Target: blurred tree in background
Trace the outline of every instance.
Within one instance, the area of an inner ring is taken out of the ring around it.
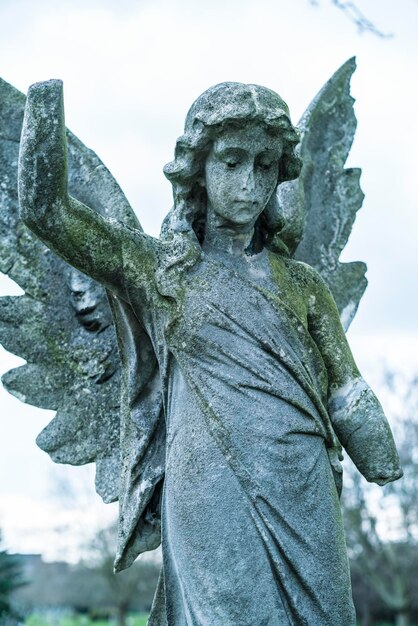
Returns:
[[[73,613],[87,615],[94,619],[115,620],[119,626],[125,626],[129,612],[149,612],[160,570],[160,563],[156,561],[139,559],[127,570],[117,574],[113,573],[113,564],[116,545],[116,525],[99,530],[94,538],[85,549],[85,560],[77,564],[72,564],[65,562],[44,562],[39,555],[28,555],[20,557],[31,567],[30,579],[30,585],[16,592],[15,597],[25,614],[38,613],[46,616],[60,609]]]
[[[411,620],[418,621],[418,423],[417,419],[418,405],[418,378],[407,380],[402,376],[386,373],[382,393],[391,409],[391,420],[404,472],[403,478],[382,488],[367,484],[357,471],[348,471],[348,480],[344,492],[344,507],[347,540],[351,565],[355,602],[362,626],[368,626],[375,623],[375,618],[394,617],[396,626],[409,626]],[[386,525],[391,520],[390,528]]]
[[[159,574],[160,567],[156,562],[144,561],[140,559],[126,570],[115,574],[113,570],[117,538],[117,523],[99,531],[91,544],[90,566],[103,581],[105,594],[103,601],[115,609],[118,626],[125,626],[128,611],[135,607],[145,610],[150,610]]]
[[[113,515],[110,523],[97,519],[91,528],[83,528],[81,515],[80,526],[76,529],[79,545],[75,554],[64,549],[62,562],[44,562],[40,555],[20,555],[30,584],[16,594],[16,598],[25,613],[37,612],[44,613],[62,608],[74,613],[85,614],[95,617],[113,618],[119,626],[125,626],[128,612],[149,612],[152,602],[159,574],[161,558],[157,555],[146,555],[138,559],[130,568],[117,574],[112,570],[117,544],[117,519]],[[83,512],[91,510],[93,498],[98,498],[94,491],[91,471],[74,472],[70,466],[67,471],[54,474],[52,494],[64,509],[75,509]],[[75,564],[66,561],[67,557],[77,555],[80,561]],[[65,526],[57,532],[63,536],[68,530]]]
[[[17,617],[13,604],[12,597],[15,590],[21,587],[25,584],[22,575],[20,564],[17,558],[9,553],[5,550],[0,550],[0,624],[12,623],[13,618]],[[0,533],[0,546],[2,541],[1,532]]]

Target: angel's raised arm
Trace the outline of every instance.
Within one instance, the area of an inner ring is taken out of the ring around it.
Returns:
[[[154,253],[150,239],[140,231],[128,227],[116,220],[107,219],[69,195],[67,185],[67,149],[62,88],[62,83],[59,79],[31,85],[28,94],[23,127],[19,160],[19,197],[22,220],[46,245],[76,268],[102,283],[122,297],[126,298],[123,255],[131,251],[137,257],[138,279],[142,269],[150,268],[150,258]]]

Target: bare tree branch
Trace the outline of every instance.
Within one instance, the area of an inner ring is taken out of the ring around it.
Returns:
[[[373,22],[367,18],[359,8],[356,3],[349,0],[330,0],[332,4],[345,13],[348,18],[356,25],[360,33],[369,32],[380,38],[389,38],[393,37],[393,33],[385,33],[377,28]],[[319,6],[319,0],[309,0],[311,5],[315,6]]]

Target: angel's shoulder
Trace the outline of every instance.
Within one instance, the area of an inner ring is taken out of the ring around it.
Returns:
[[[293,289],[297,291],[304,300],[310,307],[314,304],[321,306],[328,306],[334,302],[329,288],[321,274],[312,266],[304,262],[290,258],[282,257],[282,263],[289,282]]]
[[[273,265],[277,268],[281,267],[283,272],[297,289],[312,291],[312,289],[317,289],[324,285],[323,279],[319,273],[313,267],[306,263],[295,259],[274,254]]]

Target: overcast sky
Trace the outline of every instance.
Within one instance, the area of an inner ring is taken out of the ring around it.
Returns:
[[[171,187],[162,174],[162,166],[171,159],[176,137],[182,133],[184,117],[192,101],[209,86],[227,80],[263,84],[278,92],[287,102],[295,123],[321,86],[345,60],[356,54],[358,66],[352,84],[358,120],[357,136],[348,164],[363,168],[362,187],[367,196],[342,259],[367,261],[369,286],[348,336],[359,364],[372,380],[380,361],[396,369],[418,370],[418,333],[416,324],[418,256],[417,145],[418,133],[418,88],[416,78],[418,55],[418,0],[357,0],[360,8],[382,31],[395,33],[392,39],[380,39],[369,34],[358,35],[355,26],[328,0],[322,0],[315,9],[307,0],[114,0],[101,1],[0,0],[0,76],[24,92],[32,82],[53,78],[64,79],[67,126],[86,144],[95,150],[120,183],[146,231],[154,235],[171,204]],[[34,443],[35,436],[53,414],[21,404],[1,389],[0,440],[0,523],[9,546],[14,550],[39,551],[53,557],[78,540],[70,530],[114,514],[114,507],[80,504],[85,513],[62,506],[50,493],[61,472]],[[0,355],[0,370],[5,371],[22,361],[5,353]],[[1,293],[18,293],[15,287],[4,279]],[[70,468],[71,475],[85,483],[85,473]]]

